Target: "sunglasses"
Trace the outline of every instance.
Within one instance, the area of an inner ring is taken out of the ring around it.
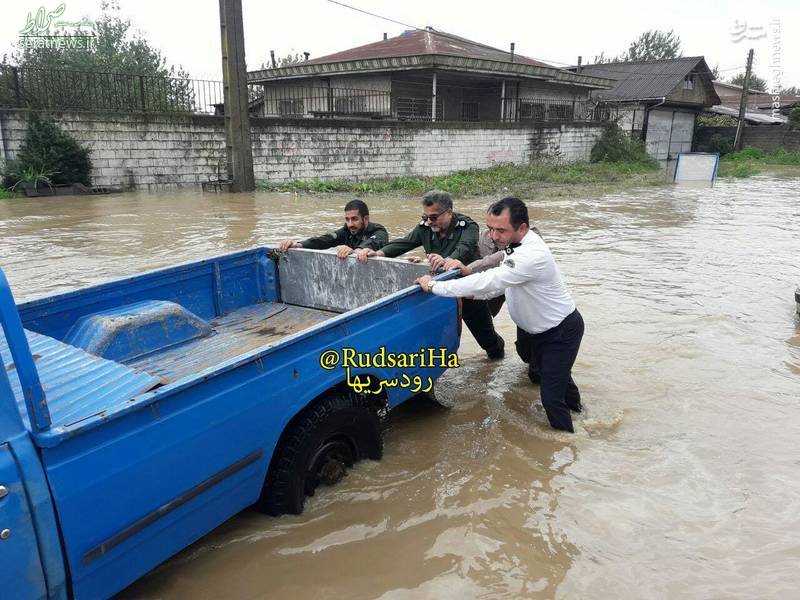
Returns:
[[[428,220],[432,222],[436,221],[437,219],[450,210],[451,209],[447,209],[437,214],[430,214],[432,215],[422,214],[421,217],[422,221],[428,221]]]

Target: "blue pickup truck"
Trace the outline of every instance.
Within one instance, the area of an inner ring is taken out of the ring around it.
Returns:
[[[319,484],[334,483],[359,459],[382,457],[381,417],[392,408],[422,391],[402,382],[435,380],[447,367],[419,358],[430,348],[453,355],[459,346],[460,320],[457,301],[421,293],[412,283],[425,267],[395,260],[343,261],[329,253],[298,249],[285,253],[259,248],[147,273],[16,305],[4,274],[0,278],[0,598],[101,598],[113,595],[244,508],[254,505],[271,514],[298,513]],[[321,365],[321,356],[343,356],[348,350],[368,357],[344,368],[333,359]],[[418,360],[391,360],[385,353],[416,355]],[[347,377],[361,381],[357,389]]]

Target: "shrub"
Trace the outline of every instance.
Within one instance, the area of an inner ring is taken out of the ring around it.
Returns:
[[[749,163],[735,163],[733,167],[722,175],[726,176],[740,178],[745,178],[759,173],[761,171]]]
[[[727,115],[709,114],[705,113],[697,116],[696,123],[696,127],[736,127],[738,122],[737,118]]]
[[[789,113],[788,123],[790,129],[795,130],[800,129],[800,106],[796,106]]]
[[[716,133],[711,135],[708,141],[705,145],[705,151],[710,152],[716,152],[722,155],[730,154],[733,150],[733,140],[729,137]]]
[[[619,126],[615,121],[605,125],[602,135],[592,149],[590,156],[591,162],[630,162],[648,164],[653,164],[658,162],[647,154],[644,144],[640,141],[631,139]]]
[[[3,174],[5,188],[9,188],[24,180],[23,174],[48,174],[51,184],[65,184],[80,183],[86,185],[91,185],[90,175],[92,166],[89,149],[83,147],[69,134],[61,129],[49,118],[40,116],[36,113],[30,113],[25,137],[13,165],[8,165]]]

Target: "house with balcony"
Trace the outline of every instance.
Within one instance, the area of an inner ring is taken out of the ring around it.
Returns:
[[[376,119],[418,121],[460,121],[559,122],[590,119],[594,116],[592,92],[613,88],[614,80],[587,73],[575,73],[515,53],[513,44],[505,51],[444,32],[427,29],[407,31],[401,35],[289,66],[248,72],[248,83],[255,98],[251,104],[251,114],[262,117]]]

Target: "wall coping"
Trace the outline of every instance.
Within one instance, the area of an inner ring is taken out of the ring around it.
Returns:
[[[414,130],[526,130],[578,128],[591,128],[603,126],[603,122],[571,121],[560,122],[540,121],[508,122],[475,122],[441,121],[442,122],[322,118],[318,119],[263,117],[250,117],[251,128],[270,128],[280,126],[290,126],[309,129],[328,128],[357,129],[384,129],[388,128]],[[35,110],[6,107],[0,107],[0,114],[7,114],[24,116],[27,112],[34,112],[62,117],[66,115],[82,116],[88,120],[98,120],[107,121],[114,117],[121,117],[142,122],[157,121],[190,122],[194,125],[224,127],[224,117],[217,115],[189,114],[159,112],[99,111],[87,111],[63,109],[59,110]]]

